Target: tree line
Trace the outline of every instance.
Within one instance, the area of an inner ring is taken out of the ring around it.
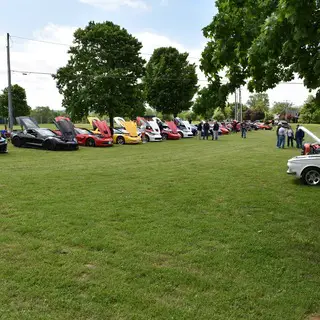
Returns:
[[[53,77],[59,91],[63,96],[62,104],[66,113],[76,122],[93,113],[102,116],[109,116],[111,125],[115,116],[134,118],[145,113],[149,107],[165,117],[174,116],[183,113],[192,119],[196,117],[221,119],[234,117],[235,105],[228,102],[228,98],[238,87],[247,85],[252,94],[246,104],[242,106],[244,120],[270,119],[275,114],[289,118],[295,113],[299,113],[301,118],[308,122],[320,122],[320,93],[308,98],[305,104],[299,109],[286,102],[277,102],[271,108],[266,90],[275,87],[280,81],[290,81],[297,75],[304,80],[305,86],[311,90],[319,88],[320,78],[318,42],[320,36],[311,27],[319,17],[319,9],[316,1],[310,1],[304,6],[297,0],[279,5],[280,1],[268,0],[258,0],[254,2],[247,0],[238,1],[216,0],[218,12],[203,32],[208,41],[201,58],[201,68],[208,80],[208,85],[200,90],[195,64],[188,62],[188,53],[180,52],[174,47],[164,47],[155,49],[149,61],[144,60],[141,53],[142,44],[124,28],[109,21],[98,23],[92,21],[84,28],[75,30],[73,42],[68,52],[69,59],[66,65],[59,68]],[[27,104],[24,89],[16,85],[13,88],[14,116],[31,113],[42,119],[50,119],[54,114],[46,108],[32,111]],[[0,98],[0,117],[7,117],[7,89],[4,90]],[[228,83],[222,83],[222,70]]]

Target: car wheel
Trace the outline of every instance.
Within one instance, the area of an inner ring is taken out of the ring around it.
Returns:
[[[50,140],[46,140],[43,145],[43,148],[46,150],[54,150],[54,146],[52,142]]]
[[[17,136],[16,136],[12,138],[12,144],[16,147],[20,147],[22,146],[22,142],[20,138]]]
[[[181,132],[179,132],[179,134],[181,137],[182,139],[184,136],[182,132]]]
[[[95,143],[94,139],[90,138],[89,137],[86,141],[85,145],[89,147],[95,147]]]
[[[121,136],[119,136],[116,141],[117,141],[117,144],[122,145],[126,144],[125,143],[125,139]]]
[[[315,186],[320,184],[320,169],[313,167],[312,167],[304,170],[302,176],[304,183],[311,186]]]
[[[162,140],[168,140],[168,135],[166,134],[162,134]]]

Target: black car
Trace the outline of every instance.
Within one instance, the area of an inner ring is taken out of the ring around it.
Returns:
[[[5,139],[6,138],[0,135],[0,153],[7,153],[7,140]]]
[[[22,131],[15,131],[11,134],[11,138],[12,144],[16,147],[27,147],[42,148],[48,150],[76,150],[79,148],[75,133],[74,128],[68,121],[64,121],[54,122],[56,126],[61,133],[61,136],[57,134],[51,130],[46,128],[40,128],[34,118],[26,117],[17,117],[16,119],[23,129]]]

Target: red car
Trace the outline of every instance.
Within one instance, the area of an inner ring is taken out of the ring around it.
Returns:
[[[177,140],[181,139],[181,135],[178,133],[178,129],[174,122],[172,121],[167,121],[166,123],[162,122],[163,128],[162,132],[161,133],[163,137],[164,140],[168,139],[169,140]]]
[[[257,124],[259,129],[262,130],[272,130],[272,126],[271,126],[267,124],[261,123],[259,123]]]
[[[76,132],[76,136],[78,143],[81,146],[96,147],[109,147],[113,146],[113,140],[110,129],[104,121],[102,122],[101,120],[102,124],[99,123],[99,126],[101,125],[101,128],[99,127],[99,131],[104,133],[102,134],[95,134],[91,131],[87,129],[83,128],[74,128],[75,132]],[[61,120],[67,120],[71,122],[69,118],[59,117],[55,117],[56,123],[57,122]],[[58,134],[60,134],[60,132],[58,131],[54,131]]]

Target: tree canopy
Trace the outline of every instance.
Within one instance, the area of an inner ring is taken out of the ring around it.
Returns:
[[[16,84],[11,86],[12,98],[13,114],[14,118],[21,116],[26,116],[30,114],[31,108],[27,103],[27,101],[26,92],[24,88]],[[5,88],[0,96],[0,116],[4,118],[8,118],[8,88]]]
[[[108,114],[112,126],[114,116],[132,116],[138,113],[144,112],[142,85],[138,83],[144,73],[144,66],[145,62],[140,55],[142,44],[125,29],[108,21],[103,23],[90,22],[86,28],[75,30],[73,45],[69,50],[70,57],[66,66],[59,69],[55,77],[59,91],[64,96],[63,101],[63,105],[74,120],[81,119],[90,112],[94,112],[100,115]]]
[[[163,47],[154,50],[153,54],[148,63],[146,69],[146,74],[143,80],[146,99],[150,106],[160,112],[177,116],[180,112],[185,111],[190,109],[192,105],[192,99],[197,91],[197,84],[198,80],[196,72],[196,68],[195,64],[190,64],[187,59],[188,57],[188,53],[180,53],[176,48],[168,47]]]
[[[207,45],[202,55],[202,69],[212,82],[216,83],[219,90],[225,93],[225,98],[238,87],[247,84],[245,80],[249,79],[248,87],[250,91],[263,92],[276,86],[279,82],[293,80],[295,74],[304,79],[305,86],[310,89],[320,88],[320,54],[319,50],[320,34],[319,30],[320,12],[320,2],[316,0],[303,1],[299,0],[217,0],[216,5],[218,12],[211,24],[204,28],[204,34],[208,41]],[[222,84],[222,72],[225,72],[228,83]]]
[[[66,112],[62,110],[60,111],[61,110],[58,111],[50,109],[50,107],[46,106],[40,106],[33,109],[31,110],[30,115],[31,116],[39,123],[51,123],[54,119],[55,117],[60,116],[67,116]]]
[[[320,123],[320,105],[319,100],[315,97],[311,95],[310,95],[304,104],[301,109],[300,116],[302,119],[302,121],[309,123],[313,122],[316,123]]]
[[[248,101],[247,102],[248,107],[254,111],[267,112],[269,109],[269,99],[268,94],[264,93],[258,93],[250,96]]]

